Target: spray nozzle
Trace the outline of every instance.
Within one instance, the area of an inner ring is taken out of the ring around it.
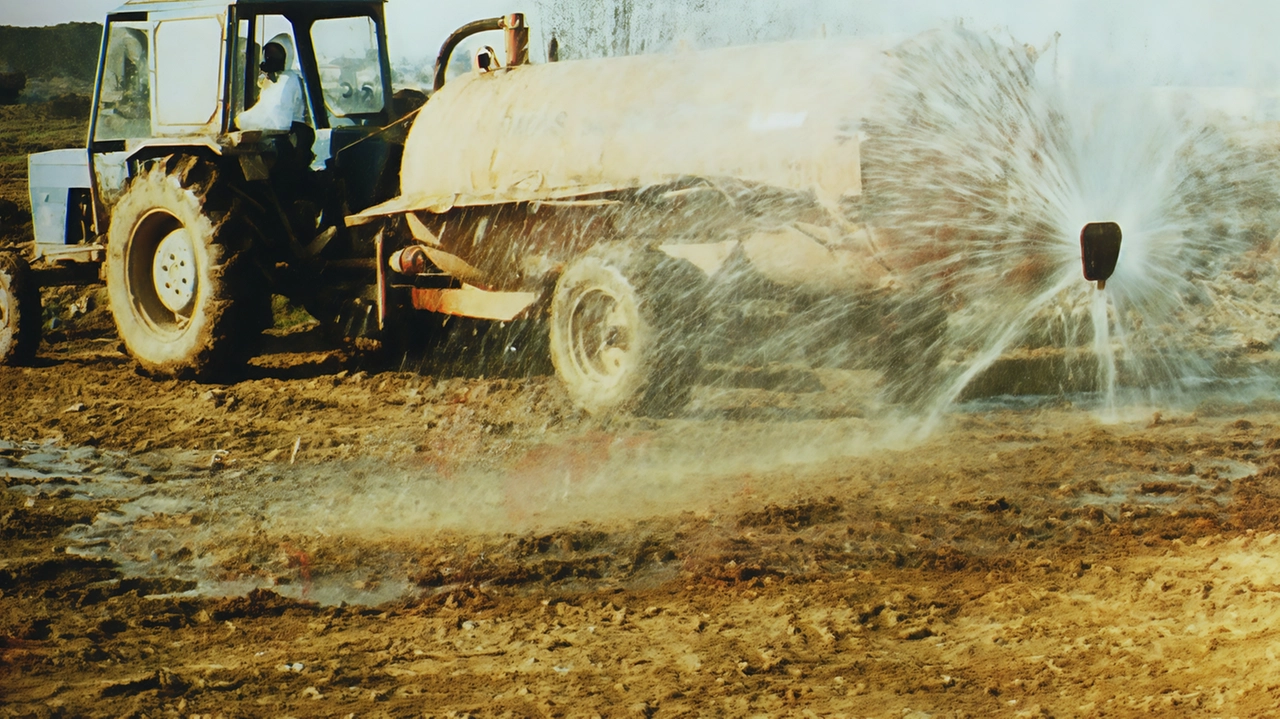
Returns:
[[[1122,232],[1120,226],[1114,222],[1096,222],[1086,224],[1082,229],[1080,237],[1083,272],[1085,279],[1092,282],[1096,281],[1099,290],[1105,289],[1106,282],[1115,271],[1121,246]]]

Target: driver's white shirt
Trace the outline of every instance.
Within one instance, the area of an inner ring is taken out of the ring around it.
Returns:
[[[274,82],[264,79],[258,101],[254,106],[238,115],[235,124],[242,130],[288,131],[294,122],[305,122],[305,109],[300,78],[293,71],[282,71]]]

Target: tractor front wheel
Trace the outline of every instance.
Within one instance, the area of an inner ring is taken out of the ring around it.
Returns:
[[[261,278],[255,281],[249,255],[254,224],[247,220],[241,200],[219,185],[215,167],[190,156],[157,161],[134,178],[113,212],[109,232],[105,275],[110,304],[120,337],[141,368],[155,375],[211,379],[237,369],[252,353],[262,326],[262,305],[270,300]]]

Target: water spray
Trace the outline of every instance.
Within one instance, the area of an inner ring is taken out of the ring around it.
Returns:
[[[1084,276],[1087,281],[1096,282],[1098,290],[1104,290],[1107,282],[1116,269],[1122,238],[1121,226],[1114,222],[1093,222],[1085,225],[1080,233],[1081,255]]]

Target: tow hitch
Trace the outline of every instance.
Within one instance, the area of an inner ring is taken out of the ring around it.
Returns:
[[[1081,252],[1084,278],[1088,281],[1097,283],[1097,289],[1105,290],[1106,282],[1115,271],[1120,250],[1122,235],[1120,226],[1113,222],[1097,222],[1085,224],[1080,234]]]

